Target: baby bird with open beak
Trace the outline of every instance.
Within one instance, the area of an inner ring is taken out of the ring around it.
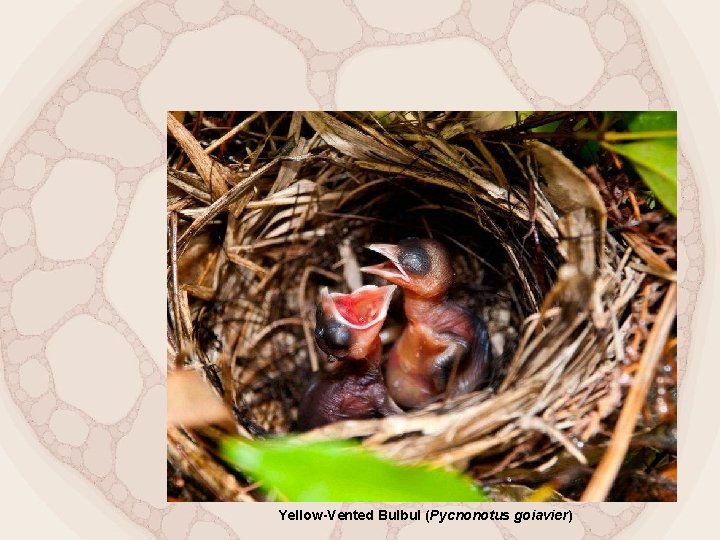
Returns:
[[[402,240],[399,244],[371,244],[368,248],[386,257],[387,261],[377,265],[361,268],[364,272],[380,276],[404,290],[404,309],[408,323],[390,352],[385,374],[390,396],[399,405],[406,408],[421,407],[441,397],[452,397],[475,390],[489,378],[491,351],[488,331],[481,320],[457,304],[446,299],[454,277],[454,273],[448,252],[442,244],[432,239],[413,239]]]
[[[298,410],[298,426],[304,430],[312,429],[338,420],[380,417],[403,412],[389,397],[380,367],[381,361],[381,345],[379,334],[385,319],[392,295],[396,287],[392,285],[380,287],[369,285],[360,288],[350,294],[329,293],[326,287],[321,292],[321,298],[316,313],[315,339],[319,347],[329,355],[328,371],[314,378],[307,390]]]

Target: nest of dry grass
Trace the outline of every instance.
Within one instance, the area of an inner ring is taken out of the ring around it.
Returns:
[[[657,399],[656,369],[672,361],[673,283],[674,252],[667,249],[668,217],[646,210],[640,193],[608,154],[598,166],[582,173],[561,151],[572,155],[578,142],[567,138],[545,144],[535,140],[531,127],[554,120],[571,124],[588,115],[537,114],[509,128],[507,113],[174,113],[168,115],[168,367],[200,370],[234,412],[234,429],[248,437],[292,432],[298,404],[312,372],[322,368],[323,359],[312,339],[314,309],[320,287],[346,292],[362,284],[358,268],[369,262],[368,243],[397,241],[408,236],[430,236],[444,242],[453,253],[457,277],[451,295],[487,321],[497,365],[490,388],[400,416],[338,423],[301,435],[307,438],[361,438],[365,445],[400,461],[424,460],[460,468],[487,483],[521,470],[536,475],[525,484],[540,484],[560,464],[572,464],[574,477],[589,478],[591,469],[609,449],[626,393],[641,392],[646,432],[669,421],[646,401],[649,385]],[[241,479],[230,475],[188,430],[173,430],[168,464],[174,478],[195,476],[196,493],[177,497],[254,498]],[[402,310],[392,306],[385,340],[402,324]],[[222,471],[224,480],[213,480],[211,470]]]

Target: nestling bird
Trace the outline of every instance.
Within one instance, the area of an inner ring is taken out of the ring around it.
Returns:
[[[481,320],[459,305],[447,299],[447,294],[455,276],[449,255],[445,247],[435,240],[411,238],[396,244],[370,244],[368,248],[386,257],[387,261],[377,265],[361,268],[364,272],[382,277],[388,281],[401,287],[404,292],[404,309],[408,324],[390,352],[385,374],[390,396],[399,405],[406,408],[421,407],[441,397],[452,397],[475,390],[489,378],[491,351],[488,331]]]
[[[350,294],[329,293],[326,287],[321,292],[321,299],[316,312],[315,338],[319,347],[329,355],[328,371],[316,377],[311,383],[300,405],[298,412],[298,424],[301,429],[307,430],[340,420],[379,417],[403,412],[389,397],[380,367],[381,363],[381,344],[379,336],[395,287],[394,285],[380,287],[369,285],[360,288]]]

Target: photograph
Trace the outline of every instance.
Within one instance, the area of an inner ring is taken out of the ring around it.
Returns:
[[[675,111],[171,111],[167,113],[167,500],[173,502],[444,502],[677,501],[677,120]]]

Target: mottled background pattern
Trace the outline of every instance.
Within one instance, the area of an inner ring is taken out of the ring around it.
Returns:
[[[270,536],[288,531],[278,521],[274,504],[250,510],[227,504],[168,504],[165,500],[165,304],[164,122],[166,109],[573,109],[672,109],[638,23],[623,4],[612,0],[499,1],[425,0],[317,0],[310,9],[306,3],[271,0],[146,1],[120,17],[75,75],[57,88],[47,89],[47,102],[28,130],[19,135],[0,165],[0,340],[4,384],[38,441],[58,460],[74,469],[120,512],[158,538],[248,538],[248,515],[267,516],[262,530]],[[644,504],[575,505],[573,525],[466,523],[444,524],[437,532],[487,538],[517,538],[551,532],[555,538],[612,538],[643,513]],[[678,318],[680,378],[686,369],[691,316],[703,274],[703,248],[699,228],[698,193],[690,165],[680,156],[679,276],[681,283]],[[291,530],[318,538],[414,538],[432,529],[416,523],[301,523]]]

